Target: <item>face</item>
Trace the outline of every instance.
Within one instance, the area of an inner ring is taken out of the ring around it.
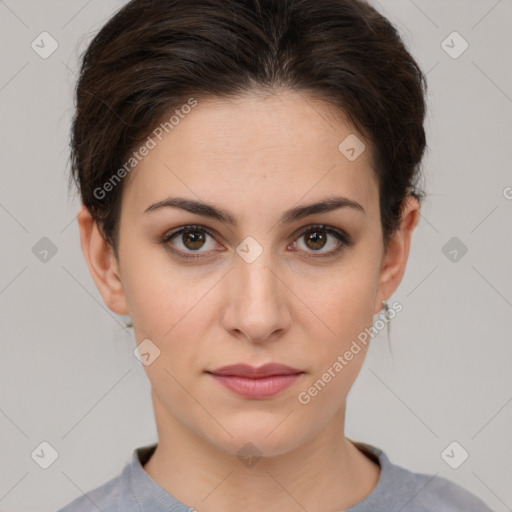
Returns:
[[[113,274],[120,280],[117,288],[104,283],[98,284],[107,304],[119,313],[130,313],[137,343],[149,339],[152,363],[144,367],[152,386],[157,427],[176,425],[227,452],[235,453],[249,440],[265,455],[283,454],[311,440],[332,421],[343,419],[347,394],[361,367],[367,347],[359,342],[360,351],[340,367],[335,365],[365,328],[370,327],[383,299],[389,297],[401,279],[409,242],[399,242],[401,249],[386,256],[382,242],[378,184],[372,167],[369,144],[356,160],[349,160],[337,147],[350,135],[362,136],[321,102],[288,91],[273,96],[252,96],[227,100],[203,100],[163,138],[135,168],[123,192],[119,242],[119,260],[113,262]],[[223,366],[241,364],[257,367],[275,362],[300,371],[292,377],[272,378],[240,393],[227,385],[242,386],[241,379],[218,378],[210,374]],[[192,211],[163,203],[178,198],[210,205],[213,210]],[[305,213],[303,207],[328,200],[337,200],[346,205]],[[325,383],[315,392],[307,392],[320,379]],[[208,216],[215,209],[223,215]]]

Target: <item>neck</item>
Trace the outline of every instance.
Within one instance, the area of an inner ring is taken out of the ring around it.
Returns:
[[[229,453],[217,447],[192,431],[169,414],[153,392],[153,401],[159,436],[158,446],[151,458],[144,466],[146,473],[167,492],[183,503],[198,510],[212,512],[256,511],[265,510],[269,512],[286,510],[293,511],[337,511],[345,509],[364,499],[376,486],[380,471],[378,466],[355,447],[344,435],[345,407],[341,408],[324,430],[298,447],[282,455],[241,459],[237,454]]]

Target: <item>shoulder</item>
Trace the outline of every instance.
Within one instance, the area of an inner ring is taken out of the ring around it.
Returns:
[[[156,449],[157,443],[136,448],[132,452],[131,461],[127,463],[121,473],[98,487],[81,495],[57,512],[139,512],[143,510],[188,510],[188,508],[178,502],[147,475],[143,468]]]
[[[98,487],[78,497],[56,512],[98,512],[99,509],[103,512],[131,512],[131,509],[127,508],[120,509],[120,497],[124,494],[122,490],[124,478],[126,471],[126,467],[122,473],[118,476],[109,480]],[[123,504],[126,505],[126,500]]]
[[[437,512],[493,512],[487,505],[474,495],[459,485],[443,477],[436,475],[419,473],[415,473],[399,466],[393,465],[393,469],[394,481],[398,484],[399,481],[403,482],[401,490],[401,494],[405,500],[409,500],[404,507],[403,512],[425,512],[434,510]]]
[[[381,467],[381,474],[378,484],[372,493],[360,504],[365,506],[360,508],[356,505],[350,512],[364,512],[372,509],[378,504],[378,510],[400,510],[404,512],[493,512],[486,504],[474,495],[457,484],[443,477],[432,474],[416,473],[392,463],[383,451],[373,446],[362,443],[355,443],[359,448],[376,456]]]

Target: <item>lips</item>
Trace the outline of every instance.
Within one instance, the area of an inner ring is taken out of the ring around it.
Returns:
[[[269,398],[279,393],[290,386],[305,373],[303,371],[284,365],[277,363],[270,363],[257,368],[248,365],[239,364],[222,367],[207,373],[211,375],[213,379],[221,384],[232,392],[245,398],[256,399],[260,399]]]
[[[302,371],[288,366],[277,363],[269,363],[257,368],[244,364],[238,364],[226,366],[209,372],[215,375],[228,376],[236,376],[255,379],[279,375],[290,375],[303,373]]]

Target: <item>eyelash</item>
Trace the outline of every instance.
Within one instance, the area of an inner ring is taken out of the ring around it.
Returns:
[[[315,224],[309,226],[301,232],[294,240],[294,241],[315,230],[323,231],[335,237],[340,243],[337,248],[327,253],[313,254],[308,257],[315,258],[330,258],[334,257],[345,247],[350,247],[353,243],[349,235],[338,229],[330,226],[319,224]],[[165,234],[160,241],[162,244],[166,245],[167,249],[186,261],[205,257],[201,255],[193,255],[188,252],[184,252],[173,249],[167,243],[179,235],[186,232],[196,232],[205,233],[215,239],[215,233],[206,227],[198,225],[186,225]]]

